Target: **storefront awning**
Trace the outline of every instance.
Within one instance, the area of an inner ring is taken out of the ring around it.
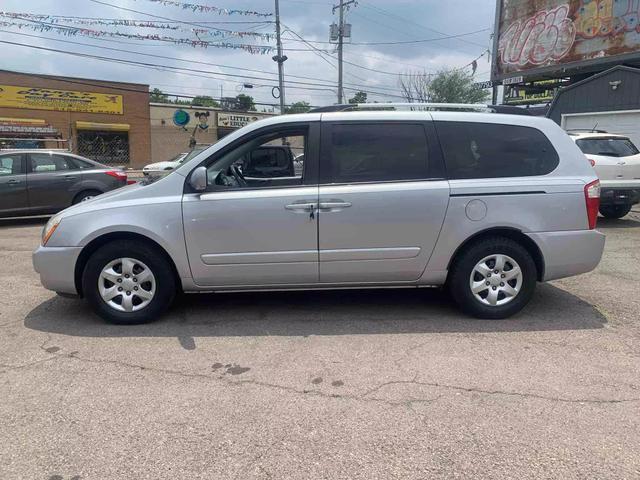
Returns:
[[[75,121],[76,129],[81,130],[87,130],[110,131],[130,131],[130,124],[99,123],[95,122]]]

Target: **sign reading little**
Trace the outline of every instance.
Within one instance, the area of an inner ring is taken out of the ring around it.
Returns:
[[[239,128],[243,127],[252,122],[259,120],[259,117],[254,115],[228,114],[218,113],[218,126],[220,127]]]
[[[4,85],[0,85],[0,107],[43,110],[114,114],[123,115],[123,97],[119,95],[40,88]]]

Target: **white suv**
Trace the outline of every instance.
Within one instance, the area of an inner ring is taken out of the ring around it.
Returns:
[[[612,134],[600,131],[596,132],[587,132],[569,131],[568,133],[585,155],[595,169],[601,183],[601,198],[600,213],[606,218],[621,218],[628,214],[633,205],[640,202],[640,152],[627,136]]]

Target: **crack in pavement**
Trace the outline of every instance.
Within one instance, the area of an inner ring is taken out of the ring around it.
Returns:
[[[399,380],[386,382],[364,393],[361,398],[364,398],[371,394],[376,392],[385,387],[390,385],[411,384],[436,388],[441,388],[487,395],[493,395],[514,396],[526,398],[532,398],[564,403],[593,404],[610,404],[639,402],[640,398],[620,399],[574,399],[549,396],[531,393],[499,390],[486,390],[474,387],[464,387],[456,385],[452,385],[433,382],[423,382],[414,380]]]
[[[69,354],[55,355],[50,359],[42,360],[14,368],[25,368],[54,359],[65,358],[93,364],[106,364],[163,374],[174,375],[186,378],[199,378],[217,382],[230,387],[249,385],[280,390],[300,395],[306,395],[326,398],[380,403],[392,406],[410,406],[417,403],[432,403],[440,399],[442,395],[430,398],[415,398],[399,401],[388,400],[369,396],[390,385],[414,385],[486,395],[497,395],[536,399],[562,403],[581,404],[616,404],[640,402],[640,398],[614,399],[599,399],[595,398],[579,399],[564,398],[531,393],[501,390],[492,390],[433,382],[418,381],[416,377],[410,380],[396,380],[385,382],[371,389],[360,395],[328,393],[317,390],[298,389],[293,387],[256,380],[231,380],[202,373],[191,373],[178,370],[166,369],[135,364],[117,360],[92,359],[78,356],[76,351]]]

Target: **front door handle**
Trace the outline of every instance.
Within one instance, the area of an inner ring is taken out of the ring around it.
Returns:
[[[318,208],[321,210],[328,210],[337,209],[348,208],[352,206],[351,202],[331,201],[329,202],[320,202]]]
[[[18,184],[22,182],[19,180],[12,179],[7,182],[7,184]]]
[[[291,210],[296,211],[294,210],[312,211],[317,208],[317,204],[315,203],[293,203],[295,204],[290,204],[285,206],[286,211],[287,210]]]

